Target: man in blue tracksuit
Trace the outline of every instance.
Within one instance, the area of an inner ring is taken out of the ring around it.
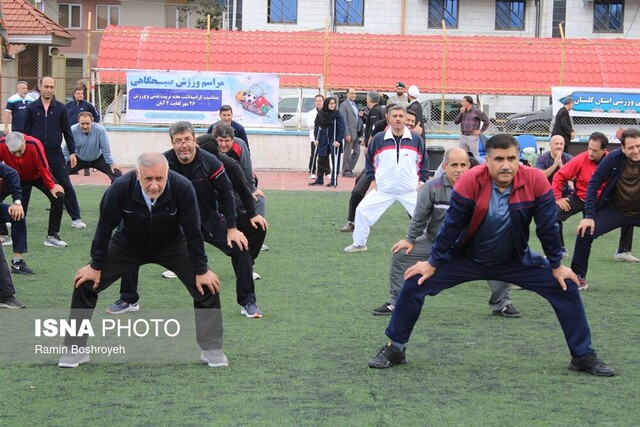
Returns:
[[[86,224],[82,221],[77,197],[67,171],[66,162],[61,148],[63,134],[68,151],[71,167],[75,166],[77,162],[75,147],[75,142],[70,129],[68,113],[66,106],[55,99],[55,80],[50,77],[43,77],[40,86],[42,96],[28,106],[25,122],[25,134],[35,137],[42,142],[52,174],[57,182],[63,187],[65,194],[65,206],[72,220],[72,227],[77,228],[85,228]]]
[[[369,363],[369,367],[382,369],[406,363],[405,346],[420,315],[427,295],[434,296],[461,283],[473,280],[498,280],[519,285],[540,295],[552,305],[565,336],[571,355],[570,369],[600,376],[613,376],[616,372],[599,359],[592,346],[590,329],[577,285],[578,278],[568,267],[561,265],[562,252],[557,222],[555,199],[547,178],[540,170],[519,165],[519,148],[517,140],[509,134],[495,134],[486,143],[486,163],[465,173],[456,183],[444,222],[435,239],[429,260],[416,263],[406,271],[404,283],[385,334],[391,339]],[[536,233],[547,257],[532,251],[528,244],[531,220],[536,221]]]

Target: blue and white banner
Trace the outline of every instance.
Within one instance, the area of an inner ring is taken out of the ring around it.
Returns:
[[[640,118],[640,89],[597,88],[583,87],[552,87],[553,110],[554,116],[562,106],[566,97],[570,97],[574,99],[574,105],[570,115],[574,116],[595,117],[630,118]]]
[[[196,124],[210,124],[218,121],[219,110],[222,105],[231,105],[235,120],[246,126],[278,125],[277,101],[279,97],[279,77],[274,74],[197,72],[193,71],[136,71],[127,73],[127,103],[126,120],[130,122],[153,123],[170,123],[181,120],[186,120]]]

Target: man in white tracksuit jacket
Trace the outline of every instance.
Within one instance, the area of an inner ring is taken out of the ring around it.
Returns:
[[[369,144],[366,159],[365,173],[373,179],[370,190],[356,209],[355,226],[353,233],[353,244],[345,248],[345,252],[359,252],[367,250],[366,243],[371,227],[394,201],[398,201],[402,204],[411,217],[416,206],[417,190],[428,180],[428,160],[424,143],[418,134],[411,132],[406,126],[406,110],[400,106],[392,106],[388,113],[388,120],[391,126],[383,133],[378,133]]]

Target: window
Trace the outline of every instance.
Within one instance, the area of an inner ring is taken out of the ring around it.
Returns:
[[[190,28],[190,16],[189,9],[185,7],[173,5],[169,5],[165,6],[166,24],[166,28]]]
[[[96,5],[96,29],[101,30],[105,29],[109,25],[120,25],[120,6],[114,5]]]
[[[297,23],[297,0],[269,0],[268,5],[268,23]]]
[[[623,29],[623,10],[624,0],[594,0],[594,7],[593,31],[597,33],[622,33]]]
[[[428,28],[442,28],[442,21],[444,20],[447,28],[458,28],[458,0],[429,0],[429,9]]]
[[[69,29],[81,29],[81,4],[58,4],[58,24],[64,28]]]
[[[525,30],[525,0],[496,0],[496,7],[495,30]]]
[[[340,25],[364,25],[364,0],[335,0],[335,24]]]

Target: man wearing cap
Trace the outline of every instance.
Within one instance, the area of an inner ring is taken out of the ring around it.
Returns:
[[[563,105],[557,112],[551,136],[560,135],[564,138],[565,142],[564,152],[567,152],[570,142],[575,136],[575,132],[573,129],[573,124],[569,113],[574,105],[574,101],[572,97],[566,97],[562,99]]]
[[[486,131],[489,126],[490,122],[487,115],[474,106],[473,99],[471,96],[464,96],[461,103],[460,112],[454,121],[455,124],[461,124],[461,130],[459,140],[459,147],[464,149],[467,152],[471,152],[474,157],[478,157],[478,141],[480,134]]]
[[[420,92],[417,86],[413,85],[408,88],[408,97],[409,103],[407,107],[407,111],[411,110],[415,113],[416,121],[415,126],[421,128],[419,129],[424,129],[424,122],[423,115],[422,106],[418,99]],[[422,132],[419,133],[422,135]]]
[[[405,94],[405,85],[402,81],[398,81],[395,88],[396,94],[388,99],[387,104],[394,104],[399,105],[406,109],[409,103],[409,100],[407,94]]]

